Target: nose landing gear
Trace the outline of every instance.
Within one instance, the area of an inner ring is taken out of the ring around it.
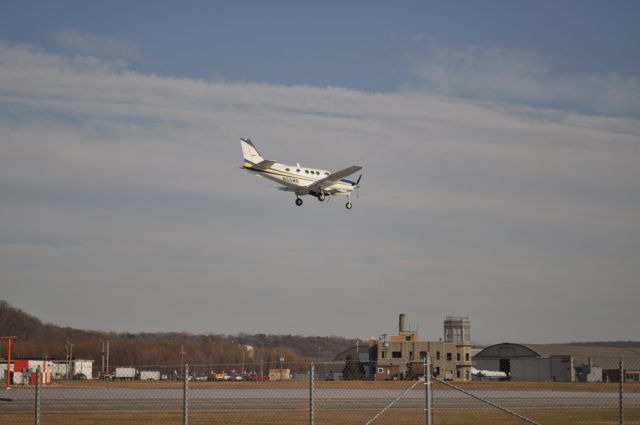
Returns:
[[[301,199],[297,197],[296,198],[295,203],[297,206],[301,206],[303,203],[302,199]]]

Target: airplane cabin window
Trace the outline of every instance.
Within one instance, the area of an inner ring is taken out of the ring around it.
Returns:
[[[318,171],[316,171],[316,175],[320,175],[320,172]]]
[[[295,170],[299,173],[300,173],[300,169]]]
[[[288,172],[291,170],[288,168],[284,169]]]
[[[308,170],[304,170],[306,171],[304,172],[308,174],[310,172]]]

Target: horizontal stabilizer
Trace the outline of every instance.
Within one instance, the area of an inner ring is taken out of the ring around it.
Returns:
[[[272,165],[276,163],[276,161],[268,160],[264,160],[254,165],[255,168],[266,169],[270,168]]]

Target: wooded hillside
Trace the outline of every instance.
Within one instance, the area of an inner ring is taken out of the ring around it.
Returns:
[[[337,354],[354,345],[356,341],[340,337],[309,337],[289,335],[247,334],[234,335],[175,333],[124,333],[83,330],[49,324],[11,305],[5,301],[0,301],[0,335],[14,335],[19,338],[13,346],[12,355],[16,358],[39,358],[46,356],[51,359],[64,359],[66,355],[65,343],[68,338],[73,345],[73,358],[93,359],[96,365],[100,364],[102,341],[110,341],[110,365],[123,365],[179,364],[181,345],[186,353],[184,357],[185,361],[194,364],[242,363],[244,345],[250,345],[254,347],[253,357],[254,361],[275,362],[283,355],[287,362],[307,361],[313,359],[331,360]],[[0,357],[6,357],[6,347],[2,347]],[[245,351],[244,362],[250,361]]]

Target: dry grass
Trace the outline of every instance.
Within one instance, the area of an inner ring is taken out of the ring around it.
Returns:
[[[41,419],[43,424],[52,425],[104,425],[151,424],[166,425],[183,423],[181,412],[79,412],[77,413],[43,413]],[[208,411],[192,412],[189,417],[189,424],[208,424],[285,425],[304,424],[310,422],[307,410],[269,410],[267,411],[226,411],[222,412]],[[618,424],[617,411],[609,409],[591,409],[587,410],[569,409],[523,409],[518,412],[545,425],[611,425]],[[516,418],[494,409],[448,409],[434,412],[434,423],[441,425],[496,425],[521,423]],[[315,417],[318,425],[330,424],[355,425],[364,424],[375,415],[378,411],[362,411],[318,412]],[[421,409],[391,409],[378,418],[375,424],[411,425],[424,423],[424,414]],[[33,415],[25,413],[4,414],[0,413],[0,423],[5,424],[25,425],[34,423]],[[640,425],[640,409],[625,411],[625,425]]]
[[[142,410],[134,410],[135,401],[131,400],[124,407],[130,410],[96,410],[90,399],[73,411],[42,411],[42,423],[46,425],[159,424],[159,425],[182,424],[182,417],[175,400],[169,401],[158,410],[150,400],[136,400]],[[307,404],[299,401],[276,404],[276,400],[264,399],[264,405],[249,400],[246,410],[239,405],[218,410],[211,405],[201,406],[194,402],[189,419],[191,424],[207,424],[288,425],[309,423]],[[616,409],[594,408],[545,408],[543,404],[536,406],[536,400],[532,400],[531,408],[516,408],[517,412],[545,425],[618,424],[618,413]],[[528,391],[549,393],[560,391],[614,393],[618,391],[618,384],[586,383],[474,382],[456,384],[466,390],[481,390],[507,394],[513,391]],[[434,423],[441,425],[494,425],[520,423],[517,419],[493,408],[478,408],[469,404],[470,408],[442,408],[434,411]],[[342,403],[337,399],[317,401],[316,424],[364,424],[380,411],[373,406],[359,403],[360,407],[350,402]],[[174,389],[183,387],[181,382],[111,382],[91,381],[54,383],[50,387],[67,388],[120,388],[125,389],[141,388]],[[191,382],[189,388],[246,389],[307,389],[308,382]],[[404,390],[416,382],[385,382],[351,381],[327,382],[317,382],[316,388],[337,390],[346,389],[374,390],[387,389]],[[389,409],[374,423],[379,424],[407,425],[425,423],[422,407],[409,408],[405,406]],[[3,412],[0,404],[0,424],[33,424],[33,412]],[[640,425],[640,407],[625,410],[625,424]],[[640,393],[640,385],[625,385],[625,392]],[[442,384],[434,383],[434,390],[449,389]],[[422,385],[418,384],[415,391],[422,391]]]
[[[546,392],[563,391],[610,393],[618,392],[620,386],[615,383],[551,382],[481,382],[463,382],[454,384],[466,390],[478,391],[476,390],[501,392],[518,391],[533,391]],[[88,380],[86,381],[57,381],[46,387],[55,388],[142,388],[171,389],[182,388],[183,382],[149,382]],[[196,389],[208,388],[233,389],[308,389],[308,382],[303,381],[283,382],[189,382],[189,388]],[[318,381],[315,388],[330,389],[394,389],[403,390],[410,386],[415,382],[405,381],[385,381],[381,382],[367,381]],[[625,384],[625,393],[640,393],[640,384]],[[433,390],[444,390],[448,388],[441,383],[433,382]]]

